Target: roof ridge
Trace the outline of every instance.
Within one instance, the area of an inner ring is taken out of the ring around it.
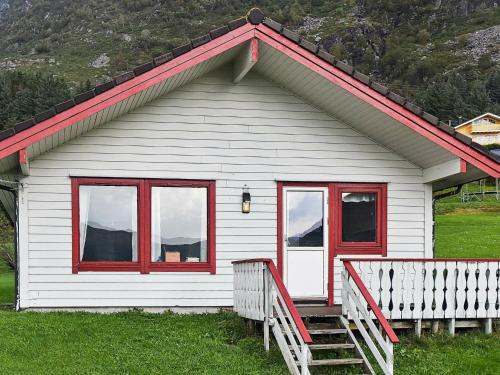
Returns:
[[[164,64],[196,48],[249,23],[254,25],[263,24],[304,48],[323,60],[364,84],[428,122],[500,164],[500,156],[493,153],[485,147],[475,142],[471,138],[456,131],[455,128],[442,121],[438,117],[426,112],[420,107],[408,99],[390,90],[385,86],[373,80],[371,76],[366,75],[347,63],[336,58],[318,44],[303,38],[297,33],[268,17],[258,8],[254,7],[249,10],[245,16],[230,21],[225,25],[212,30],[208,33],[192,39],[187,43],[174,48],[168,52],[156,57],[151,61],[142,64],[125,73],[119,75],[107,82],[100,84],[89,90],[79,94],[40,113],[36,114],[31,118],[16,124],[11,128],[0,131],[0,141],[10,137],[77,105],[109,90],[140,75],[145,73],[154,68]]]

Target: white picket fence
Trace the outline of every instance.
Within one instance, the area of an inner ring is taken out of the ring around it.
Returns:
[[[483,319],[500,318],[500,260],[420,259],[416,260],[406,259],[365,259],[361,260],[349,259],[351,263],[366,287],[386,318],[391,320],[410,319]]]

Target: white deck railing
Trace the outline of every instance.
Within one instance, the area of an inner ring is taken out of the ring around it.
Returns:
[[[312,340],[284,285],[272,260],[268,259],[252,259],[233,262],[234,278],[234,309],[240,316],[250,319],[264,322],[264,336],[265,348],[269,351],[269,336],[271,328],[290,372],[295,375],[310,375],[308,365],[312,359],[308,345]]]
[[[349,317],[353,321],[380,368],[385,375],[393,375],[394,362],[393,345],[399,342],[398,338],[390,325],[376,304],[369,292],[364,285],[353,266],[349,262],[345,262],[342,277],[342,303],[343,315]],[[349,335],[357,347],[359,347],[358,339],[349,331]],[[345,317],[340,318],[344,320],[344,323],[348,328],[349,324]],[[364,357],[365,363],[370,363]],[[373,374],[374,369],[370,369]]]
[[[390,320],[411,319],[419,320],[424,319],[490,319],[500,318],[500,259],[348,259],[344,264],[351,263],[385,317]]]

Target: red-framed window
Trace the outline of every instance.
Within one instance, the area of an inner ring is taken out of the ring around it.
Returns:
[[[143,273],[169,271],[215,272],[215,181],[94,178],[72,178],[73,272],[86,271],[135,271]]]
[[[333,197],[333,205],[330,205],[331,214],[333,219],[333,230],[334,250],[335,254],[380,254],[386,257],[387,251],[387,184],[351,183],[337,183],[331,185],[330,190]]]

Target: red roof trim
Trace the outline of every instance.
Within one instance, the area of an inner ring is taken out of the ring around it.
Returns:
[[[97,96],[60,113],[21,132],[0,142],[0,159],[13,153],[29,146],[100,111],[105,109],[119,102],[183,71],[222,53],[254,37],[254,25],[247,24],[213,40],[143,74],[119,85]]]
[[[47,137],[88,117],[183,71],[255,37],[268,44],[369,104],[411,129],[485,172],[494,177],[500,177],[500,163],[483,154],[397,103],[329,63],[294,41],[289,39],[262,23],[255,25],[248,23],[206,43],[200,45],[164,64],[156,67],[138,76],[33,126],[21,132],[0,141],[0,159],[29,146]]]
[[[332,82],[388,115],[394,119],[470,163],[494,177],[500,177],[500,164],[468,146],[400,105],[330,64],[304,48],[296,48],[298,44],[290,40],[263,24],[258,24],[256,33],[256,37]]]

